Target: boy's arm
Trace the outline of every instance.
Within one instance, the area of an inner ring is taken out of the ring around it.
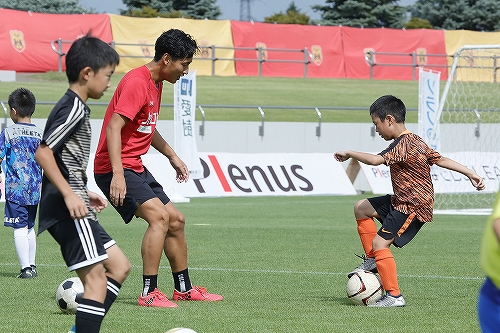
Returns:
[[[368,165],[379,165],[384,163],[385,162],[384,158],[380,155],[376,155],[368,153],[363,152],[349,151],[340,151],[335,153],[334,156],[337,161],[342,162],[347,160],[350,158],[352,158],[361,162]]]
[[[447,157],[442,156],[436,163],[438,166],[461,173],[469,178],[473,186],[478,190],[484,190],[485,186],[483,178],[478,175],[472,170],[457,162]]]
[[[173,149],[163,138],[159,132],[155,129],[153,136],[152,143],[153,148],[154,148],[165,156],[169,159],[170,163],[176,172],[176,179],[178,183],[185,182],[189,179],[189,174],[187,166],[178,156]]]
[[[83,200],[75,194],[62,174],[55,160],[52,150],[43,142],[38,148],[35,154],[35,158],[37,162],[43,170],[45,175],[61,194],[63,197],[71,217],[80,219],[85,217],[87,215],[88,211],[87,207]]]

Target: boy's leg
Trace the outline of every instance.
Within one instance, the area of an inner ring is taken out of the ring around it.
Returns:
[[[106,250],[108,257],[103,263],[105,270],[106,268],[107,286],[107,290],[106,297],[104,303],[105,312],[107,313],[112,305],[116,299],[123,283],[130,272],[131,266],[130,262],[121,250],[117,245],[113,245]]]
[[[36,234],[34,229],[33,227],[29,229],[28,228],[27,240],[28,238],[29,248],[29,263],[32,268],[36,265],[35,261],[36,257]]]
[[[22,228],[14,228],[14,242],[17,255],[22,269],[30,267],[30,246],[28,238],[28,230],[27,226]]]
[[[76,328],[76,332],[97,333],[100,331],[101,324],[106,312],[104,304],[107,291],[107,278],[104,272],[103,262],[77,269],[76,271],[84,286],[84,294],[77,308],[75,322]]]
[[[396,264],[393,256],[389,248],[382,248],[374,251],[377,269],[383,284],[385,290],[393,296],[399,296],[401,293],[399,288],[397,275]]]
[[[355,205],[354,212],[357,223],[357,229],[366,257],[370,258],[374,257],[372,246],[373,240],[377,232],[377,228],[373,217],[379,216],[376,211],[370,202],[366,199],[358,201]]]

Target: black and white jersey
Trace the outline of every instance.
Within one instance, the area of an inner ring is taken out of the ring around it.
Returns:
[[[86,171],[89,158],[91,138],[90,109],[74,92],[69,89],[53,108],[47,120],[42,140],[53,152],[57,164],[62,174],[72,189],[87,205],[89,212],[86,217],[97,221],[96,213],[89,207],[89,199],[86,188],[87,182],[87,176]],[[39,210],[39,233],[45,230],[59,221],[71,218],[63,198],[59,191],[44,174],[42,182],[41,200]]]

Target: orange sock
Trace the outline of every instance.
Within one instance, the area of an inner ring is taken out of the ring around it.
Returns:
[[[384,289],[393,296],[397,296],[401,294],[398,284],[397,274],[396,269],[396,264],[393,256],[389,248],[385,248],[374,251],[377,269],[381,279]]]
[[[363,218],[361,219],[356,219],[357,223],[357,228],[358,232],[362,245],[367,257],[375,257],[372,248],[372,242],[377,232],[375,221],[371,218]]]

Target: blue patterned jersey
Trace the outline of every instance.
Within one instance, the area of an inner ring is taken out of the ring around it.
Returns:
[[[23,123],[18,123],[8,127],[1,132],[0,137],[0,159],[5,160],[5,199],[22,205],[35,205],[39,203],[40,195],[42,173],[41,168],[35,160],[34,155],[41,141],[43,130],[33,124]]]

